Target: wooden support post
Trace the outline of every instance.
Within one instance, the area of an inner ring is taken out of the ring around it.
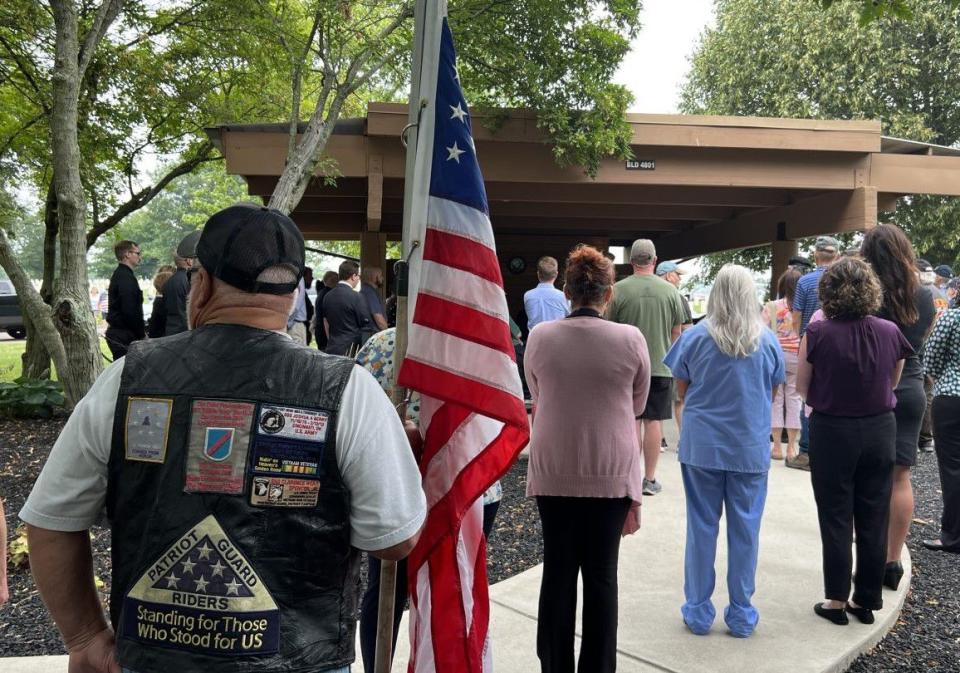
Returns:
[[[361,233],[360,262],[361,269],[368,266],[376,266],[386,273],[386,235],[378,232],[365,231]]]
[[[770,290],[770,299],[773,300],[777,299],[777,282],[780,277],[788,267],[790,258],[798,255],[798,245],[797,241],[789,240],[783,241],[774,241],[772,244],[772,270]]]
[[[367,230],[373,232],[379,232],[382,218],[383,184],[383,161],[382,156],[374,155],[369,157],[369,165],[367,207]]]

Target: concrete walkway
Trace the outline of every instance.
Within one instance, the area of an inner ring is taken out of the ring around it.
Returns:
[[[685,512],[677,453],[669,451],[661,455],[659,478],[665,487],[661,494],[644,499],[641,531],[623,540],[620,557],[620,622],[618,635],[619,673],[782,673],[832,673],[845,670],[857,655],[875,645],[895,623],[909,584],[909,558],[904,559],[907,572],[898,592],[885,591],[886,606],[873,626],[865,626],[853,619],[848,627],[837,627],[814,615],[812,605],[822,599],[821,554],[815,507],[808,474],[776,464],[771,471],[768,497],[761,536],[761,547],[755,601],[762,618],[755,634],[745,641],[728,636],[721,614],[726,602],[725,568],[726,564],[725,532],[721,523],[717,585],[714,601],[719,617],[710,634],[699,638],[687,632],[678,613],[682,601]],[[541,574],[540,565],[491,587],[491,626],[495,672],[524,673],[540,671],[535,649],[537,611]],[[0,658],[0,673],[66,673],[66,657]],[[405,619],[393,672],[405,673],[408,650]],[[672,448],[676,446],[675,427],[669,422],[668,439]]]

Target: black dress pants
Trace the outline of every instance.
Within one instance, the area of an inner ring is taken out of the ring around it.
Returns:
[[[611,673],[616,670],[616,653],[618,610],[618,593],[617,570],[621,533],[631,502],[629,498],[601,498],[538,496],[537,503],[543,530],[544,559],[537,628],[537,651],[543,673],[574,673],[574,639],[577,599],[577,582],[579,573],[583,578],[583,609],[581,649],[577,669],[580,673]]]
[[[933,432],[943,497],[943,510],[940,538],[944,546],[954,551],[960,551],[960,397],[939,395],[934,398],[932,408]]]
[[[892,412],[861,418],[831,416],[814,412],[810,419],[810,455],[811,479],[817,506],[822,544],[825,597],[830,600],[848,601],[850,597],[852,564],[852,535],[856,532],[856,583],[852,600],[862,607],[875,610],[882,608],[882,583],[886,560],[887,531],[896,447],[896,421]]]
[[[361,613],[359,622],[361,651],[363,668],[366,673],[374,673],[380,586],[381,561],[372,555],[368,555],[368,574],[367,587],[361,599]],[[397,577],[394,600],[393,642],[391,651],[395,653],[401,620],[408,598],[407,562],[405,558],[397,563]],[[485,504],[483,514],[483,531],[485,539],[489,540],[501,501]]]

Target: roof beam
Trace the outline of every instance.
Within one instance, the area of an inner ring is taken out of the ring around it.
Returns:
[[[893,154],[875,154],[871,155],[869,184],[873,185],[881,192],[888,192],[902,194],[933,194],[949,196],[960,196],[960,157]]]
[[[877,224],[877,190],[873,187],[863,187],[845,192],[830,192],[805,199],[791,205],[743,214],[731,220],[696,228],[692,231],[665,236],[657,242],[658,252],[662,258],[669,259],[767,244],[777,240],[793,240],[817,235],[869,229]]]
[[[367,231],[372,232],[379,232],[381,223],[383,200],[383,164],[381,156],[377,155],[369,157],[368,193],[366,214],[367,222]]]

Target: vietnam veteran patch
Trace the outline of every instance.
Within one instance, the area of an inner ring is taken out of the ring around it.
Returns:
[[[243,493],[247,459],[250,442],[250,429],[253,423],[255,407],[254,403],[219,400],[193,400],[192,406],[184,491],[196,493],[215,493],[235,495]]]
[[[279,650],[280,617],[278,609],[268,590],[244,555],[230,540],[214,516],[209,515],[186,533],[152,563],[124,599],[119,636],[148,645],[217,656],[273,654]]]
[[[129,397],[127,407],[124,441],[126,460],[160,463],[164,462],[168,441],[173,399]]]

